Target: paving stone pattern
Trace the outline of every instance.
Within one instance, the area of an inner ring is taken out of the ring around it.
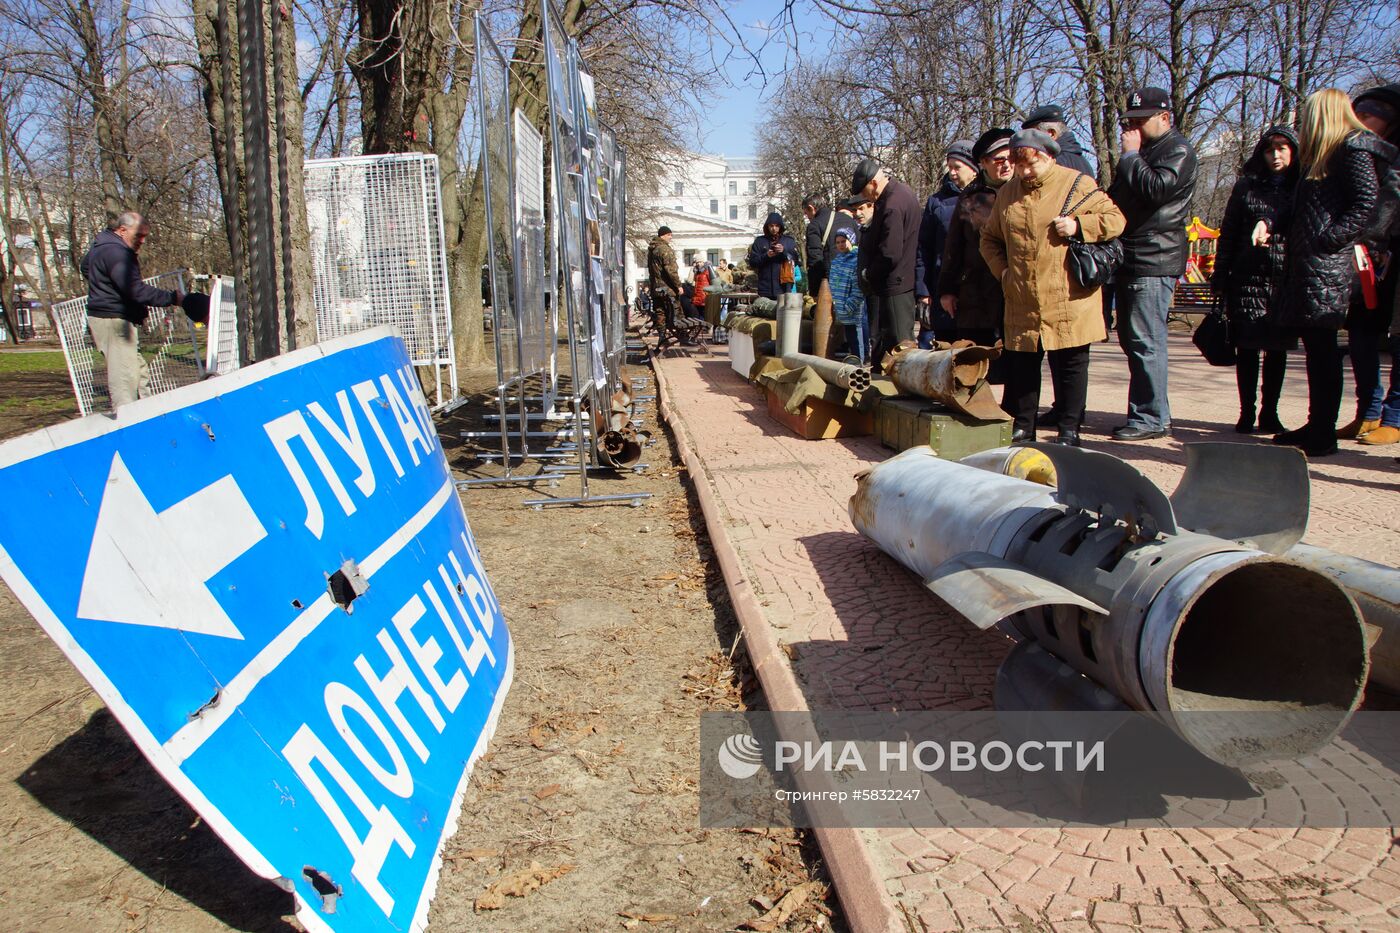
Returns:
[[[813,709],[989,709],[994,675],[1008,643],[972,627],[923,590],[915,578],[852,529],[846,508],[858,470],[891,455],[873,438],[806,442],[767,417],[762,393],[732,372],[722,346],[714,354],[670,352],[657,362],[684,430],[726,513],[725,530]],[[1388,830],[904,829],[860,831],[896,914],[927,930],[1056,928],[1062,930],[1192,929],[1400,929],[1400,841]],[[1185,337],[1173,336],[1170,350],[1174,437],[1145,443],[1112,442],[1107,433],[1123,420],[1128,372],[1116,344],[1094,346],[1085,445],[1122,456],[1171,493],[1184,468],[1183,441],[1216,440],[1268,443],[1233,433],[1238,410],[1233,370],[1208,367]],[[1392,565],[1400,561],[1400,448],[1364,448],[1352,442],[1338,456],[1314,462],[1309,542]],[[1301,356],[1293,355],[1280,417],[1291,427],[1305,420],[1306,392]],[[1349,415],[1353,399],[1349,381],[1343,414]]]

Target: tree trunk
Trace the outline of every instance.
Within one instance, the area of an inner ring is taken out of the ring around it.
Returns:
[[[249,165],[241,117],[244,87],[234,63],[241,59],[235,0],[195,0],[195,32],[227,236],[238,287],[240,351],[245,363],[316,342],[313,278],[305,204],[302,135],[303,104],[289,69],[295,60],[295,34],[289,13],[282,5],[264,6],[264,34],[272,44],[265,58],[266,111],[270,138],[279,141],[267,154],[277,205],[273,227],[272,282],[253,282],[254,275],[265,277],[268,273],[253,271],[247,238],[249,227]],[[274,320],[257,320],[250,295],[254,288],[268,290]]]

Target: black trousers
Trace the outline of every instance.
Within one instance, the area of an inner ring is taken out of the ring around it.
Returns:
[[[1253,414],[1259,390],[1261,365],[1260,360],[1261,352],[1263,356],[1262,372],[1263,376],[1261,414],[1272,414],[1276,416],[1287,366],[1287,352],[1280,350],[1261,351],[1254,349],[1238,348],[1236,357],[1237,383],[1242,414]]]
[[[1060,432],[1078,432],[1084,417],[1087,398],[1090,345],[1048,351],[1056,407],[1060,413],[1059,423],[1052,426]],[[1035,351],[1007,351],[1004,355],[1006,376],[1002,407],[1014,420],[1013,430],[1031,432],[1035,430],[1041,391],[1041,361],[1045,353],[1044,349]]]
[[[872,357],[873,361],[879,361],[885,353],[899,343],[916,340],[917,320],[917,305],[915,293],[911,292],[890,296],[872,296],[868,301],[871,311],[871,333],[874,346]]]
[[[1305,429],[1319,441],[1324,443],[1334,441],[1337,421],[1343,392],[1343,356],[1338,345],[1338,330],[1331,328],[1305,328],[1298,331],[1304,348],[1309,400],[1308,420]]]

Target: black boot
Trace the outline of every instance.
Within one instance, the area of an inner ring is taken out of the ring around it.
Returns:
[[[1237,353],[1236,368],[1237,388],[1240,401],[1240,416],[1235,427],[1236,433],[1251,434],[1255,433],[1255,405],[1257,397],[1257,386],[1259,375],[1259,350],[1239,349]]]
[[[1280,445],[1301,447],[1309,443],[1313,432],[1310,425],[1306,424],[1297,429],[1282,432],[1272,437],[1272,443]]]
[[[1284,433],[1286,429],[1278,418],[1277,411],[1286,370],[1287,354],[1282,351],[1265,351],[1263,362],[1262,404],[1259,411],[1258,428],[1261,433]]]

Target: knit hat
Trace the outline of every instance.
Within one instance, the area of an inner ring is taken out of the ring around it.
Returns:
[[[1012,136],[1010,142],[1011,148],[1031,148],[1045,153],[1053,158],[1060,153],[1061,147],[1051,136],[1039,130],[1027,130],[1023,129]]]
[[[658,231],[658,237],[665,236],[673,233],[670,227],[662,224]]]
[[[993,128],[983,133],[977,140],[972,149],[973,156],[979,162],[986,157],[1009,147],[1010,141],[1015,134],[1013,130],[1006,128]]]
[[[964,139],[960,139],[951,143],[947,150],[945,158],[949,160],[957,159],[975,170],[978,166],[973,155],[973,141]]]
[[[199,323],[208,323],[210,311],[210,295],[194,292],[185,294],[180,305],[190,320]]]

